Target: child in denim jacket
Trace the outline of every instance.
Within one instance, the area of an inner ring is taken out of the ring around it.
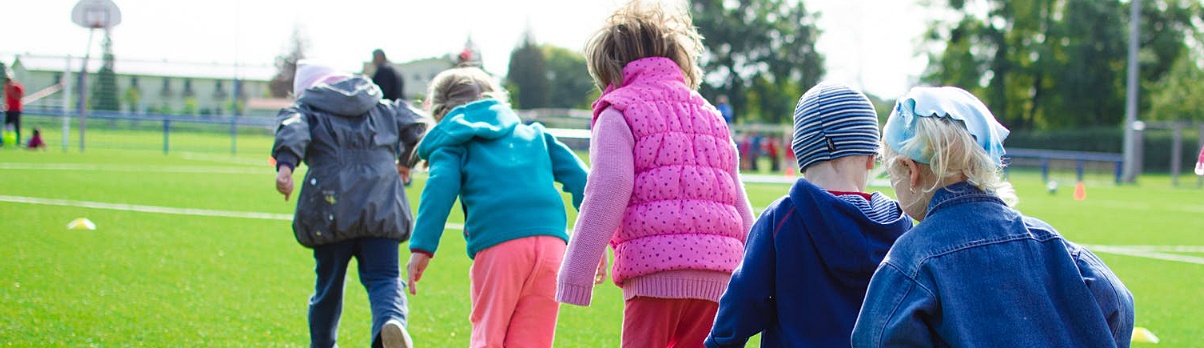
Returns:
[[[1002,142],[1009,131],[997,122],[985,105],[970,93],[954,87],[917,88],[898,101],[884,128],[882,156],[899,200],[907,214],[920,221],[911,231],[899,238],[873,276],[852,336],[853,347],[916,346],[1101,347],[1129,347],[1134,321],[1133,296],[1107,266],[1091,252],[1067,240],[1045,222],[1025,216],[1011,207],[1017,199],[1009,184],[1001,180]]]

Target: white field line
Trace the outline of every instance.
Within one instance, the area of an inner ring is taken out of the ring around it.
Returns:
[[[0,163],[0,170],[47,170],[70,171],[99,171],[122,172],[149,172],[172,173],[193,173],[216,174],[262,174],[271,173],[272,169],[266,165],[262,168],[236,167],[177,166],[136,166],[122,165],[88,164],[46,163]]]
[[[0,195],[0,202],[77,207],[96,209],[180,215],[259,219],[292,221],[293,214],[284,214],[253,212],[229,211],[202,209],[182,208],[98,202],[25,197]],[[464,229],[462,224],[447,223],[446,229]]]
[[[0,195],[0,202],[77,207],[96,209],[195,216],[223,217],[291,221],[293,217],[291,214],[284,214],[184,208],[97,202],[12,196]],[[1204,257],[1170,254],[1166,252],[1182,252],[1197,253],[1204,252],[1204,246],[1165,246],[1145,245],[1125,246],[1103,245],[1083,245],[1093,251],[1105,253],[1149,258],[1161,260],[1191,263],[1204,265]],[[463,224],[448,223],[445,228],[450,229],[463,230]]]
[[[1155,251],[1143,250],[1142,247],[1169,248],[1185,248],[1188,250],[1200,250],[1194,248],[1199,248],[1204,249],[1204,247],[1196,247],[1186,246],[1182,247],[1174,246],[1134,246],[1137,248],[1132,248],[1128,246],[1094,245],[1084,245],[1089,249],[1095,252],[1099,252],[1112,254],[1141,257],[1169,261],[1174,261],[1204,265],[1204,257],[1173,254]],[[1197,251],[1187,251],[1190,252],[1199,252]]]
[[[182,158],[188,160],[205,161],[232,164],[245,165],[249,166],[270,167],[268,159],[266,158],[259,160],[247,158],[238,158],[230,156],[221,156],[186,152],[182,154]]]

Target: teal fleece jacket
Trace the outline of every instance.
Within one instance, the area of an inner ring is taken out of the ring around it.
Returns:
[[[465,215],[464,233],[468,256],[473,259],[477,252],[506,241],[533,236],[552,236],[567,240],[564,202],[554,183],[561,182],[564,191],[572,194],[574,208],[579,208],[588,174],[585,165],[568,147],[546,132],[541,124],[524,125],[508,106],[492,99],[486,99],[455,108],[430,130],[417,148],[419,158],[429,161],[430,173],[421,196],[415,228],[410,241],[410,251],[434,255],[443,232],[449,214],[458,196]]]

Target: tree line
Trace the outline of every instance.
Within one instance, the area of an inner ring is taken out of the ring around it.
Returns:
[[[920,0],[925,8],[930,25],[917,47],[930,61],[921,84],[960,86],[980,96],[1004,124],[1014,130],[1064,129],[1078,127],[1119,126],[1124,117],[1126,64],[1130,2],[1115,0]],[[824,78],[824,55],[814,45],[822,33],[815,24],[819,14],[807,10],[804,1],[778,0],[692,0],[688,3],[706,49],[702,62],[706,76],[700,93],[711,99],[725,94],[745,122],[788,123],[797,97]],[[1198,0],[1146,0],[1141,3],[1139,114],[1142,120],[1204,120],[1204,51],[1204,13]],[[578,52],[534,43],[529,37],[512,52],[508,82],[519,107],[586,107],[596,95]],[[894,102],[870,96],[881,108]]]

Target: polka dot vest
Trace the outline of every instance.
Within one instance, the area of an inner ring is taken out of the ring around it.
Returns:
[[[633,193],[626,209],[620,230],[610,242],[615,251],[614,277],[617,282],[657,272],[677,270],[706,270],[732,272],[741,260],[745,236],[741,218],[736,208],[737,183],[730,173],[737,161],[726,124],[716,109],[686,85],[679,67],[671,59],[655,57],[633,61],[624,68],[624,86],[607,90],[594,106],[595,116],[608,107],[614,107],[622,113],[635,139],[633,158],[635,171]]]

